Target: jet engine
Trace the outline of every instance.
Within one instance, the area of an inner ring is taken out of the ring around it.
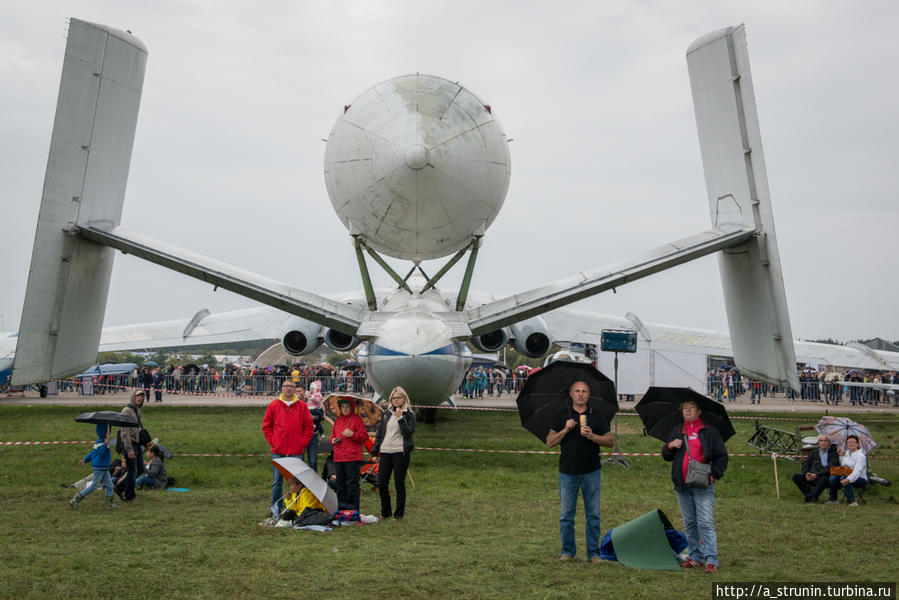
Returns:
[[[512,335],[514,348],[520,353],[531,358],[539,357],[548,353],[551,348],[551,338],[547,326],[541,317],[536,317],[519,323],[514,324],[510,327]]]
[[[324,343],[331,348],[340,352],[346,352],[356,347],[362,341],[351,335],[326,327],[324,335]]]
[[[506,329],[499,329],[494,331],[477,336],[471,338],[471,342],[476,348],[482,352],[495,352],[505,347],[508,342],[510,337]]]
[[[280,336],[282,345],[285,351],[292,355],[296,356],[306,354],[313,351],[322,344],[321,325],[295,316],[288,324],[282,332]]]

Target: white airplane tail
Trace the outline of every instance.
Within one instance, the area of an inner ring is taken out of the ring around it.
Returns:
[[[71,18],[49,156],[12,377],[13,385],[41,382],[74,374],[95,361],[107,300],[114,250],[73,235],[74,228],[88,223],[118,225],[120,221],[148,52],[142,42],[131,34]]]
[[[712,223],[716,229],[725,230],[752,227],[756,232],[752,239],[719,253],[719,265],[735,363],[748,376],[799,389],[795,356],[763,155],[744,26],[740,25],[711,33],[696,40],[686,51]]]

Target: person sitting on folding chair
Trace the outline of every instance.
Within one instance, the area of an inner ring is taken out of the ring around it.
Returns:
[[[793,475],[792,479],[804,496],[806,502],[816,502],[819,496],[829,484],[830,467],[839,465],[839,457],[836,446],[832,444],[830,438],[825,434],[819,434],[817,440],[817,448],[811,451],[803,463],[801,472]]]
[[[855,498],[855,489],[867,487],[867,461],[865,452],[860,447],[859,438],[855,435],[851,435],[846,438],[847,452],[841,452],[840,462],[842,466],[850,467],[853,471],[848,475],[831,475],[829,479],[830,497],[828,504],[837,504],[837,491],[841,486],[849,506],[859,506]]]

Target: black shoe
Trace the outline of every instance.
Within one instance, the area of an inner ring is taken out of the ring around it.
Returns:
[[[812,496],[806,496],[804,502],[807,503],[813,502],[814,500]]]

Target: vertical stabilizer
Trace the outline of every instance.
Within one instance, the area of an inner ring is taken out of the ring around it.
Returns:
[[[89,223],[116,225],[120,222],[147,56],[145,45],[131,34],[71,18],[46,173],[13,371],[13,384],[21,385],[70,375],[95,362],[115,251],[70,234],[72,227]]]
[[[744,27],[740,25],[709,34],[695,41],[686,51],[712,223],[717,229],[726,230],[748,226],[756,230],[756,236],[746,243],[724,250],[719,256],[719,265],[735,361],[744,374],[798,389],[795,356],[763,155]]]

